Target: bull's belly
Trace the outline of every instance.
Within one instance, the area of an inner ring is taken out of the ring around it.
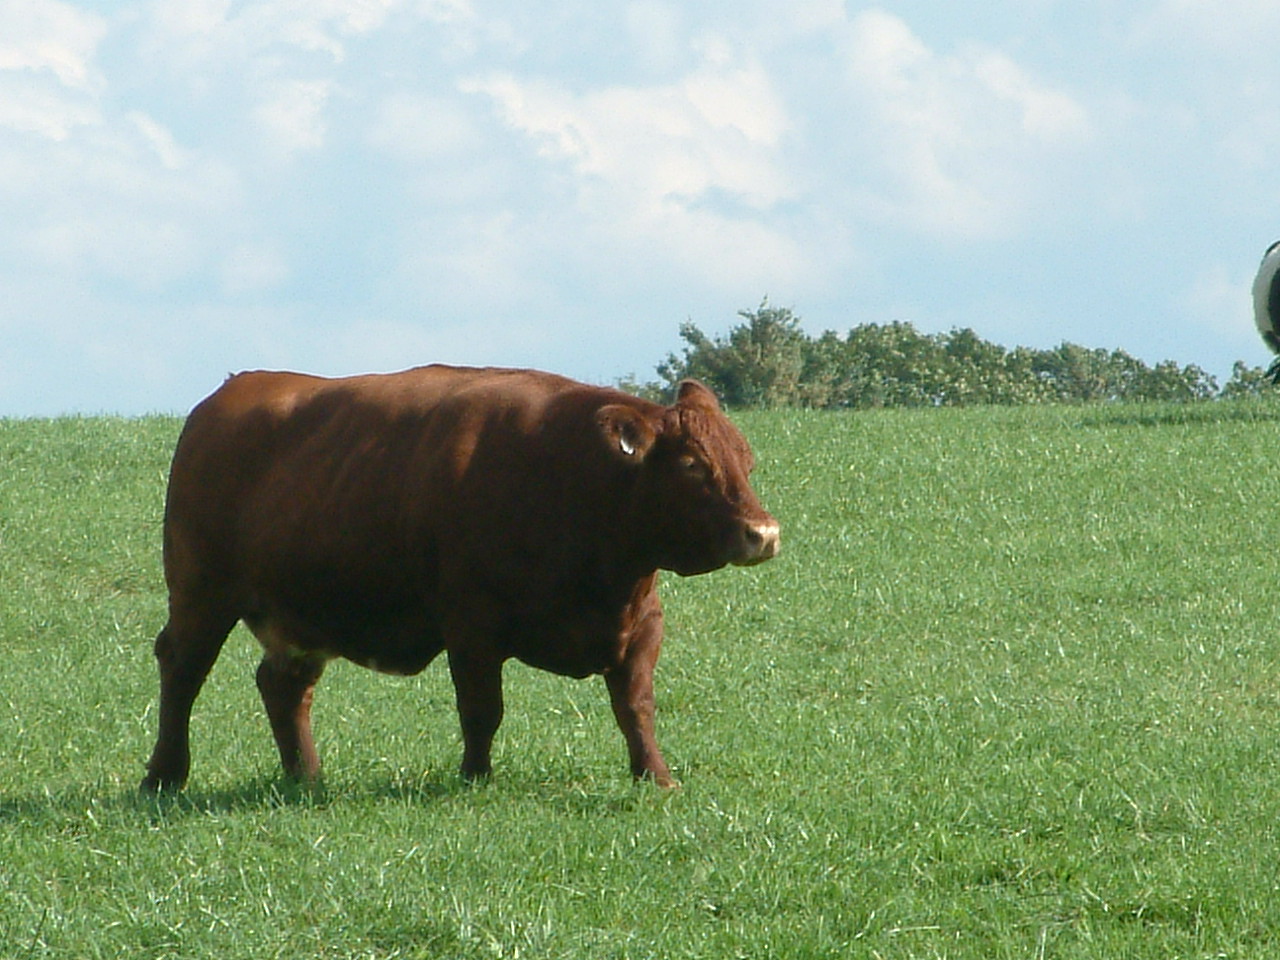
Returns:
[[[456,604],[443,614],[450,624],[447,630],[434,604],[410,601],[382,607],[363,594],[348,593],[345,602],[335,602],[335,594],[322,601],[313,593],[303,603],[261,602],[252,605],[254,612],[243,619],[269,654],[349,660],[380,672],[407,675],[419,673],[446,648],[457,645],[504,659],[515,659],[541,670],[578,678],[604,673],[617,665],[634,624],[636,611],[631,605],[616,607],[605,604],[577,603],[563,596],[549,608],[532,602],[519,603],[474,591],[469,604]]]
[[[507,633],[504,653],[532,667],[561,675],[579,678],[604,673],[618,662],[622,643],[617,630],[584,631],[581,624],[565,623],[549,629],[517,629]]]
[[[342,658],[380,672],[407,676],[419,673],[444,649],[444,641],[434,623],[423,617],[399,617],[370,622],[335,622],[289,614],[276,614],[245,617],[245,623],[269,654],[327,659]]]
[[[617,603],[600,602],[599,595],[587,600],[578,600],[566,591],[554,604],[538,609],[532,605],[510,608],[510,613],[496,624],[495,637],[504,654],[536,668],[562,675],[579,678],[608,672],[620,663],[632,636],[643,621],[649,598],[641,594],[633,602]]]

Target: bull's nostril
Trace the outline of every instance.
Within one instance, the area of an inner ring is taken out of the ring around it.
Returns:
[[[745,549],[744,563],[758,563],[772,558],[778,554],[780,546],[780,526],[776,523],[749,524],[744,527],[743,542]]]

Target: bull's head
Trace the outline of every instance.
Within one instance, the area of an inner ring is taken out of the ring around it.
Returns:
[[[607,442],[637,476],[635,511],[637,534],[650,546],[659,566],[685,576],[706,572],[728,564],[753,565],[773,558],[780,550],[780,528],[776,519],[763,509],[748,481],[755,461],[747,441],[722,411],[713,393],[698,381],[686,380],[679,385],[676,403],[651,414],[632,405],[612,404],[599,410],[598,420]]]

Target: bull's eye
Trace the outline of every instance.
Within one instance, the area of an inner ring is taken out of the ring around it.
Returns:
[[[686,454],[680,458],[680,467],[684,475],[695,481],[700,482],[705,481],[708,475],[709,471],[705,463],[693,456]]]

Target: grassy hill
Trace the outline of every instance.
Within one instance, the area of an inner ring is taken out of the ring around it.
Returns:
[[[278,780],[276,755],[252,680],[257,644],[238,627],[195,709],[192,785],[181,799],[141,799],[135,790],[155,732],[156,679],[149,644],[164,618],[158,543],[165,473],[179,421],[163,418],[0,422],[0,958],[349,958],[1274,957],[1280,949],[1280,603],[1280,464],[1280,404],[1222,402],[1196,405],[743,414],[738,418],[759,454],[758,491],[783,524],[784,556],[760,568],[663,581],[670,628],[657,678],[660,740],[684,788],[669,794],[631,785],[601,680],[572,681],[508,665],[508,714],[497,740],[493,781],[472,789],[458,782],[459,735],[444,663],[402,680],[335,663],[318,690],[314,724],[328,775],[323,792],[300,793]]]

